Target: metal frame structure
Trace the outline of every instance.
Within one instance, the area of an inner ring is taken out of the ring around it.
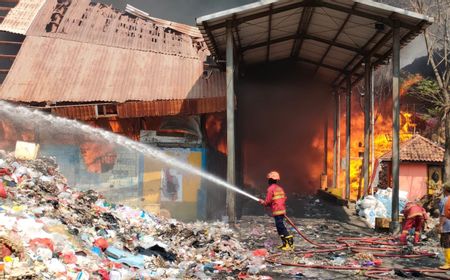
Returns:
[[[346,89],[346,166],[345,195],[348,200],[350,193],[349,171],[350,159],[351,87],[365,78],[365,131],[364,190],[367,191],[369,184],[369,152],[371,111],[371,73],[374,68],[391,58],[394,65],[393,94],[394,102],[393,117],[393,173],[395,177],[393,184],[393,229],[398,225],[398,192],[399,94],[399,58],[400,48],[407,44],[432,23],[433,19],[429,17],[369,0],[266,0],[205,16],[198,18],[197,23],[213,55],[219,62],[224,60],[226,54],[228,71],[242,65],[265,63],[276,60],[292,60],[310,70],[311,76],[330,86],[330,92],[338,94],[341,89]],[[228,181],[234,183],[234,154],[229,151]],[[334,186],[337,183],[339,159],[337,146],[334,150]],[[227,113],[232,115],[234,98],[231,88],[227,95],[229,107]],[[230,53],[235,53],[235,57],[239,57],[239,65],[229,66]],[[227,200],[229,207],[228,215],[233,219],[232,199]],[[337,126],[335,121],[334,143],[338,143]],[[228,141],[233,141],[234,133],[229,129]],[[234,87],[234,82],[227,79],[227,87]],[[337,105],[335,120],[341,116]],[[228,127],[232,127],[234,118],[229,118]]]

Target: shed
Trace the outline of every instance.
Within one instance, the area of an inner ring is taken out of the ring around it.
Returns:
[[[400,190],[408,193],[408,200],[420,199],[425,195],[433,192],[437,186],[442,184],[443,165],[444,157],[444,149],[438,144],[420,135],[416,134],[410,139],[400,144],[400,170],[399,174],[400,180]],[[391,168],[392,164],[392,153],[388,152],[379,158],[380,166],[379,187],[383,187],[391,186],[392,178]]]
[[[399,132],[400,106],[399,98],[400,48],[407,44],[432,23],[433,19],[424,15],[368,0],[262,0],[254,3],[197,18],[197,24],[211,51],[218,61],[226,61],[227,79],[228,175],[228,181],[234,185],[236,178],[234,115],[235,111],[235,70],[239,71],[247,65],[263,64],[273,61],[287,60],[302,65],[310,80],[316,79],[329,87],[330,96],[334,96],[335,104],[334,117],[333,188],[339,187],[340,157],[339,96],[345,96],[346,104],[346,170],[350,170],[350,142],[351,92],[354,84],[364,79],[365,87],[365,147],[363,168],[364,178],[364,192],[367,192],[369,185],[369,129],[371,113],[370,105],[371,87],[371,74],[374,68],[391,58],[393,66],[393,171],[394,201],[398,202]],[[234,193],[228,191],[227,196],[228,215],[232,221],[235,214],[235,202]],[[398,205],[393,205],[393,228],[398,228]],[[347,171],[345,183],[346,199],[350,198],[350,177]],[[324,161],[323,176],[327,176],[327,155],[324,151]]]

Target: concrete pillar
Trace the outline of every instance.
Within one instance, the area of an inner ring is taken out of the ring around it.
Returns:
[[[227,23],[226,34],[227,45],[226,50],[226,77],[227,93],[226,98],[227,110],[226,115],[227,113],[227,182],[235,186],[236,167],[235,160],[235,124],[234,115],[235,111],[234,86],[234,47],[232,29],[231,21]],[[231,190],[227,190],[226,197],[227,214],[230,223],[235,223],[236,218],[235,207],[235,193]]]
[[[393,121],[392,154],[392,218],[391,216],[392,221],[390,227],[391,232],[396,233],[400,230],[399,219],[399,155],[399,145],[400,115],[400,40],[400,30],[397,24],[396,24],[393,31],[393,53],[392,57],[393,71],[393,88],[392,86],[393,94]]]
[[[363,170],[363,179],[364,183],[362,196],[366,196],[368,190],[370,177],[369,171],[370,153],[370,133],[371,111],[371,73],[372,69],[370,56],[365,62],[365,84],[364,107],[364,147]]]
[[[345,199],[349,200],[350,198],[350,156],[351,148],[350,150],[351,144],[351,95],[352,85],[351,76],[350,74],[347,78],[346,99],[346,162],[345,160],[346,165],[345,170],[346,168],[345,185]]]

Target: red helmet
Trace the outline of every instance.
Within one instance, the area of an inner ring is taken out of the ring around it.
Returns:
[[[267,179],[278,180],[276,181],[280,180],[280,174],[276,171],[272,171],[267,174]]]

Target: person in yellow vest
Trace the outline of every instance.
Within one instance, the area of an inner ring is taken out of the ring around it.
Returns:
[[[450,269],[450,221],[445,215],[445,210],[447,201],[450,195],[450,183],[446,182],[443,187],[444,193],[444,197],[441,199],[439,207],[440,209],[440,222],[439,227],[441,236],[440,241],[441,246],[444,252],[445,263],[438,268],[448,270]]]

